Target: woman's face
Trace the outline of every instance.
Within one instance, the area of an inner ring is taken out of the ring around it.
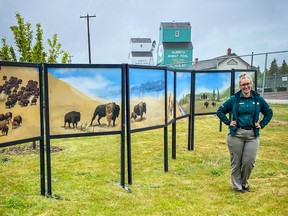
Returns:
[[[244,95],[250,95],[250,90],[251,92],[252,86],[251,81],[247,78],[243,79],[240,81],[240,86],[241,90]]]

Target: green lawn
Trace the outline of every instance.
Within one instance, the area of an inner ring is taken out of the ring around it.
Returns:
[[[287,105],[272,105],[275,115],[272,121],[261,133],[261,141],[257,161],[249,183],[252,189],[250,193],[239,194],[231,190],[229,168],[229,156],[226,141],[227,128],[223,125],[223,131],[219,133],[219,119],[214,116],[201,116],[195,117],[195,132],[194,151],[187,151],[188,133],[188,125],[185,119],[177,122],[177,159],[173,160],[171,156],[171,126],[169,126],[169,171],[164,173],[163,140],[163,129],[135,133],[131,134],[132,142],[132,167],[133,185],[126,185],[132,192],[128,192],[119,186],[120,178],[120,136],[116,135],[52,140],[51,146],[62,147],[62,151],[56,152],[51,154],[52,170],[52,190],[54,198],[40,196],[39,153],[33,153],[21,155],[13,155],[5,153],[0,154],[0,160],[6,158],[10,159],[7,163],[0,162],[0,215],[59,215],[63,216],[80,215],[193,215],[288,215],[288,155],[288,116]]]

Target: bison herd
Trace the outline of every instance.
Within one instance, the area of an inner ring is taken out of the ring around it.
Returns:
[[[10,108],[14,107],[17,103],[22,107],[26,107],[30,102],[30,105],[36,105],[37,103],[38,98],[40,94],[40,90],[38,86],[38,81],[30,80],[25,84],[27,85],[23,85],[23,80],[15,76],[11,76],[8,80],[8,77],[4,75],[2,79],[4,82],[4,84],[0,85],[0,94],[4,93],[5,97],[6,95],[5,108]]]
[[[209,102],[208,100],[204,102],[204,107],[207,108],[208,108],[210,103]],[[214,101],[212,101],[211,105],[213,106],[211,107],[216,107],[216,102]]]
[[[108,125],[109,126],[110,126],[112,121],[112,124],[113,126],[117,125],[115,123],[116,119],[119,115],[120,111],[120,106],[118,105],[114,102],[109,102],[111,103],[103,104],[97,106],[93,114],[91,121],[90,126],[92,126],[93,122],[97,116],[99,116],[98,117],[97,121],[99,125],[101,125],[100,120],[102,117],[106,117]],[[71,125],[70,125],[71,123],[73,128],[77,127],[79,120],[80,122],[81,116],[80,112],[75,111],[71,111],[71,112],[66,113],[64,117],[64,128],[66,127],[66,123],[68,123],[68,126],[70,129]]]
[[[117,125],[115,123],[117,117],[119,117],[120,111],[120,106],[118,105],[114,102],[110,102],[110,103],[98,105],[95,109],[89,126],[93,126],[93,121],[97,118],[98,125],[101,125],[100,119],[104,117],[106,117],[107,122],[107,126],[111,126],[111,121],[113,126]],[[64,117],[64,127],[65,129],[67,123],[69,128],[71,128],[71,123],[73,128],[77,128],[78,124],[78,123],[81,119],[81,113],[77,111],[71,111],[67,113],[66,113]],[[141,103],[135,105],[132,113],[131,114],[131,118],[136,119],[138,115],[139,117],[140,115],[140,122],[143,118],[143,113],[146,113],[146,103],[144,102],[139,102]]]
[[[19,127],[22,123],[22,117],[19,115],[15,116],[12,121],[13,114],[11,113],[13,112],[8,112],[5,114],[0,114],[0,130],[2,131],[2,135],[8,135],[9,128],[8,126],[11,122],[12,128],[13,129],[15,129]]]
[[[29,80],[26,84],[23,84],[23,80],[15,76],[8,77],[4,74],[0,83],[0,95],[3,100],[4,97],[4,108],[8,109],[12,109],[14,107],[18,104],[21,107],[25,107],[29,105],[27,104],[35,105],[37,104],[37,100],[40,95],[40,91],[38,86],[38,82],[33,80]],[[22,116],[20,115],[13,116],[12,112],[7,112],[5,113],[0,113],[0,131],[2,131],[2,135],[8,135],[9,129],[9,124],[14,129],[18,128],[22,123]]]

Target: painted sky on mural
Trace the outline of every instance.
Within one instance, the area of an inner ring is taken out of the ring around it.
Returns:
[[[121,68],[112,68],[106,69],[100,68],[48,68],[48,72],[59,79],[69,84],[73,87],[86,94],[90,96],[95,96],[106,99],[117,100],[121,99],[121,81],[122,83],[121,74]]]
[[[130,94],[130,97],[140,97],[151,96],[156,98],[160,98],[164,96],[165,91],[165,72],[164,70],[144,69],[140,69],[130,68],[129,71]]]
[[[156,41],[156,49],[159,44],[159,27],[161,22],[190,22],[192,27],[193,58],[199,58],[199,60],[209,59],[226,54],[227,47],[238,55],[245,55],[253,53],[263,53],[284,50],[288,50],[288,15],[287,11],[288,5],[288,0],[243,0],[239,1],[223,0],[180,0],[176,2],[171,0],[162,1],[140,0],[135,1],[131,0],[60,0],[30,0],[26,1],[20,0],[0,0],[0,37],[6,37],[8,45],[14,42],[10,26],[16,24],[15,12],[19,12],[25,20],[31,22],[31,27],[35,30],[36,23],[41,23],[44,33],[44,42],[56,32],[63,49],[68,51],[72,57],[72,63],[88,63],[87,28],[86,19],[79,18],[88,14],[97,17],[90,19],[90,31],[92,63],[115,64],[128,62],[128,56],[130,48],[129,43],[130,38],[146,37]],[[254,60],[257,66],[260,59],[256,56]],[[261,56],[261,61],[264,62],[264,56]],[[286,59],[288,58],[288,53],[285,53]],[[268,61],[273,60],[269,57]]]
[[[177,72],[176,75],[176,100],[180,100],[181,98],[186,96],[186,95],[191,93],[191,74],[189,73],[181,72]]]
[[[196,81],[195,92],[196,94],[203,93],[212,92],[214,88],[215,89],[219,89],[220,93],[230,87],[231,79],[231,73],[212,73],[214,74],[208,73],[199,73],[197,74],[196,75]]]

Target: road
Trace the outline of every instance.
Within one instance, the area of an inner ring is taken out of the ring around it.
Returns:
[[[288,92],[270,92],[268,93],[264,93],[264,97],[267,102],[279,104],[288,104]]]

